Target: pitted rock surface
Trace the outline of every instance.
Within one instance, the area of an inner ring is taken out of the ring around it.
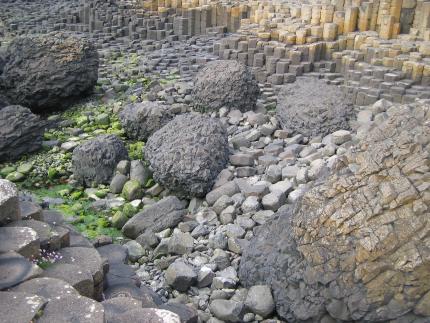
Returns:
[[[41,148],[45,124],[38,116],[34,114],[28,109],[17,105],[12,106],[7,106],[0,110],[0,161],[9,161],[18,159],[21,155],[31,153]]]
[[[249,68],[243,64],[236,61],[218,60],[207,63],[198,73],[196,77],[193,93],[193,103],[196,109],[203,111],[217,111],[223,106],[244,111],[253,110],[259,95],[259,89],[258,84]]]
[[[15,38],[8,47],[5,54],[5,62],[0,82],[3,92],[13,104],[18,104],[30,107],[34,111],[41,111],[50,108],[57,108],[65,104],[71,99],[79,98],[90,91],[98,79],[98,54],[96,48],[86,39],[66,33],[57,32],[43,35],[30,35]]]
[[[148,101],[139,103],[127,105],[119,114],[119,117],[123,128],[129,138],[140,140],[147,140],[153,133],[161,128],[173,118],[173,114],[170,110],[169,106],[155,102]]]
[[[278,96],[277,105],[277,116],[283,128],[293,133],[310,137],[321,136],[325,136],[337,130],[344,129],[350,129],[349,121],[355,116],[354,108],[351,100],[347,93],[338,87],[326,84],[323,80],[319,80],[311,77],[298,78],[296,82],[283,87]]]
[[[74,149],[72,159],[72,167],[75,178],[83,185],[90,186],[93,184],[109,184],[114,174],[116,166],[120,160],[128,159],[128,153],[122,141],[116,135],[101,135],[80,145]]]
[[[176,117],[150,137],[144,150],[145,156],[154,172],[154,179],[178,197],[188,198],[197,196],[202,197],[211,189],[218,174],[224,168],[228,161],[228,142],[227,133],[223,126],[218,120],[197,114],[184,114]]]
[[[388,119],[374,126],[363,140],[342,157],[342,162],[323,184],[316,186],[307,192],[292,209],[284,207],[279,211],[277,219],[262,227],[243,254],[240,267],[240,281],[248,287],[262,282],[272,285],[278,314],[289,322],[318,322],[327,313],[333,318],[344,321],[373,322],[401,318],[415,319],[426,314],[424,308],[429,307],[430,276],[429,225],[429,179],[430,105],[394,106],[387,110]]]

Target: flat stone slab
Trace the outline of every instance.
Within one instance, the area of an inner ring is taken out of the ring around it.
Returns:
[[[105,312],[105,317],[108,323],[113,320],[119,315],[125,312],[131,311],[135,309],[139,309],[142,308],[142,302],[131,297],[114,297],[116,298],[109,299],[102,302]]]
[[[74,322],[85,323],[105,323],[105,318],[103,305],[93,300],[83,296],[77,295],[64,295],[50,301],[45,307],[42,316],[38,321],[38,323],[50,323],[57,322],[55,323],[65,322],[70,323]]]
[[[33,294],[40,296],[50,301],[57,298],[61,297],[65,295],[71,295],[73,294],[78,295],[78,292],[69,284],[63,280],[55,278],[44,277],[40,278],[36,278],[28,280],[17,286],[12,289],[13,291],[26,293]]]
[[[94,296],[94,282],[91,273],[87,271],[76,265],[70,264],[56,263],[50,266],[43,272],[43,276],[46,277],[61,279],[68,283],[82,295],[91,298]]]
[[[40,240],[40,248],[48,250],[57,250],[61,248],[61,244],[59,236],[57,232],[48,224],[44,222],[39,221],[30,219],[31,220],[23,220],[15,221],[9,224],[8,223],[8,227],[27,227],[32,229],[37,232]]]
[[[167,310],[152,308],[144,308],[140,309],[135,309],[131,311],[128,311],[116,316],[110,323],[137,323],[135,322],[144,323],[181,323],[180,317],[176,314]]]
[[[0,255],[0,291],[17,285],[27,280],[38,276],[42,274],[42,269],[28,260],[26,258],[15,252],[8,252]]]
[[[109,264],[120,263],[126,263],[128,258],[128,250],[124,246],[116,244],[110,244],[108,245],[102,246],[98,248],[97,249],[100,255],[108,260]]]
[[[95,248],[75,247],[67,247],[69,248],[64,248],[59,251],[62,257],[57,263],[70,264],[76,265],[82,269],[90,272],[93,277],[94,283],[97,286],[103,279],[103,261],[99,254]]]
[[[29,259],[33,259],[40,255],[40,242],[39,237],[35,230],[27,227],[0,227],[0,253],[4,253],[10,251],[14,251]]]
[[[117,284],[106,289],[104,292],[105,299],[111,299],[121,297],[126,297],[135,299],[140,301],[143,307],[156,307],[158,304],[155,302],[151,292],[143,288],[140,288],[130,283],[124,283],[120,284]]]
[[[31,219],[41,221],[43,221],[42,208],[38,205],[34,203],[26,201],[20,201],[19,205],[22,219]]]
[[[0,320],[3,322],[32,322],[37,315],[39,311],[47,302],[44,298],[39,296],[26,293],[16,292],[0,292]]]

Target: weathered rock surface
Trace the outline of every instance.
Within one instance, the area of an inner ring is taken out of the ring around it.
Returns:
[[[0,226],[16,220],[20,220],[21,216],[19,205],[19,198],[18,191],[16,185],[9,181],[8,180],[0,179]]]
[[[174,196],[170,196],[165,198],[153,205],[136,214],[126,223],[122,229],[123,234],[128,237],[135,239],[140,235],[148,231],[153,233],[162,231],[162,230],[173,227],[180,223],[183,217],[187,212],[184,203]]]
[[[0,254],[0,290],[10,288],[19,284],[26,280],[39,276],[42,272],[42,269],[24,257],[15,252],[10,252]]]
[[[335,86],[326,84],[324,81],[309,77],[305,78],[300,78],[294,83],[284,86],[278,95],[277,110],[277,116],[283,128],[293,133],[301,134],[309,137],[324,136],[341,129],[350,129],[349,121],[354,117],[353,103],[343,90]]]
[[[101,135],[80,145],[74,149],[72,159],[72,168],[75,179],[85,186],[91,186],[94,184],[109,184],[114,174],[118,162],[125,159],[128,159],[128,153],[122,141],[116,135]]]
[[[12,105],[0,109],[0,161],[6,161],[15,160],[24,154],[31,153],[41,148],[44,130],[44,123],[38,116],[34,114],[28,109],[18,105]]]
[[[265,283],[272,286],[278,314],[289,322],[318,321],[327,314],[336,320],[366,322],[384,321],[405,318],[407,322],[426,314],[421,310],[429,305],[429,265],[428,232],[429,176],[430,106],[416,106],[394,106],[388,109],[386,121],[376,124],[359,144],[341,157],[341,161],[324,183],[311,189],[291,208],[283,207],[277,214],[278,218],[261,227],[243,254],[240,266],[240,276],[242,284],[249,286]]]
[[[153,133],[163,127],[167,123],[175,117],[171,112],[169,106],[155,102],[147,101],[128,105],[118,114],[123,128],[129,138],[146,141]]]
[[[259,93],[259,89],[258,84],[249,68],[243,64],[233,60],[229,61],[225,60],[218,60],[207,63],[198,73],[196,77],[193,93],[193,103],[196,109],[203,111],[217,111],[224,106],[230,108],[238,109],[241,111],[248,111],[254,109]]]
[[[57,32],[43,35],[17,37],[10,44],[5,53],[5,63],[0,81],[0,88],[12,103],[30,107],[34,111],[41,111],[50,108],[56,108],[60,107],[72,99],[80,98],[91,90],[98,78],[98,56],[96,48],[87,40],[70,34]]]
[[[228,159],[228,144],[226,131],[219,121],[202,115],[194,114],[185,114],[176,117],[150,137],[144,150],[146,159],[149,161],[154,173],[154,179],[163,186],[179,197],[191,198],[197,196],[204,196],[212,187],[217,176],[227,163]]]
[[[0,315],[2,322],[31,322],[34,318],[38,316],[39,310],[41,310],[47,301],[42,297],[34,295],[28,293],[14,292],[0,292]]]

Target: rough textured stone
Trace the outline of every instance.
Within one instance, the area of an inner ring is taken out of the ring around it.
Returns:
[[[5,64],[0,84],[4,93],[12,103],[30,107],[33,111],[39,111],[49,108],[58,108],[71,99],[81,98],[85,94],[91,91],[98,78],[98,56],[96,48],[88,41],[83,38],[63,33],[52,33],[38,36],[29,35],[15,38],[8,47],[5,54]]]
[[[146,141],[153,133],[161,128],[171,120],[173,119],[174,115],[170,112],[169,106],[154,102],[147,101],[128,105],[118,114],[123,128],[129,138]]]
[[[14,251],[29,259],[35,258],[39,256],[40,250],[40,242],[39,237],[36,232],[32,229],[27,227],[0,227],[0,253],[2,253],[10,251]]]
[[[8,252],[0,255],[0,291],[17,285],[21,283],[26,280],[39,276],[42,272],[41,268],[34,264],[24,257],[20,255],[15,252]]]
[[[327,84],[323,81],[312,78],[298,79],[295,83],[285,86],[278,95],[277,112],[277,116],[283,128],[292,133],[296,133],[310,137],[327,135],[337,130],[350,128],[349,121],[354,115],[353,105],[350,99],[340,88]]]
[[[101,323],[105,322],[104,309],[100,303],[86,297],[78,295],[63,295],[52,300],[45,306],[42,317],[37,321],[41,323],[64,322],[96,323]]]
[[[190,287],[197,282],[197,275],[193,268],[187,264],[182,261],[177,261],[169,266],[165,274],[166,278],[166,282],[170,285],[175,289],[179,291],[184,292]]]
[[[271,314],[275,308],[275,304],[272,295],[270,286],[264,285],[259,285],[253,286],[249,289],[245,302],[245,306],[254,313],[259,315],[265,318]]]
[[[229,322],[241,322],[241,317],[243,314],[244,304],[241,302],[237,302],[232,300],[216,299],[211,302],[210,307],[211,312],[218,318],[224,321]]]
[[[0,226],[16,220],[20,220],[21,216],[19,205],[19,200],[18,191],[16,185],[9,181],[8,180],[0,179]]]
[[[292,208],[282,208],[277,219],[260,228],[241,258],[240,275],[242,284],[249,286],[264,283],[272,286],[278,314],[288,321],[317,321],[328,314],[335,319],[347,321],[384,321],[403,318],[407,314],[410,320],[413,312],[421,314],[419,302],[430,290],[429,280],[428,221],[429,170],[430,106],[418,105],[389,107],[387,120],[375,125],[363,140],[341,157],[341,161],[324,183],[316,186],[304,194]]]
[[[202,115],[194,114],[185,114],[178,116],[150,137],[145,148],[145,156],[154,172],[154,179],[179,197],[202,197],[211,189],[217,176],[227,163],[228,159],[228,146],[226,130],[219,121]]]
[[[27,281],[23,283],[12,289],[13,291],[34,294],[42,297],[49,301],[67,295],[78,295],[78,293],[71,285],[67,283],[63,280],[55,278],[44,277],[42,278],[35,278]]]
[[[123,313],[119,315],[111,322],[114,323],[134,323],[138,322],[145,323],[181,323],[180,317],[176,314],[170,311],[162,309],[152,308],[144,308],[140,309],[136,309],[129,311]]]
[[[202,111],[218,111],[222,106],[238,109],[242,111],[248,111],[254,109],[259,93],[258,84],[249,68],[242,64],[236,61],[217,60],[206,64],[199,72],[196,77],[193,93],[193,103],[196,108]]]
[[[153,205],[136,214],[126,223],[122,229],[123,234],[128,237],[135,239],[141,234],[145,232],[158,232],[175,226],[181,222],[183,217],[187,212],[184,203],[180,201],[177,197],[171,196],[165,198]]]
[[[0,110],[0,161],[5,161],[16,160],[21,156],[38,150],[42,145],[42,141],[45,125],[45,123],[28,109],[18,105],[10,105]]]
[[[6,323],[19,322],[32,322],[37,315],[39,310],[41,310],[47,301],[42,297],[26,293],[16,292],[0,292],[0,313],[1,321]]]
[[[122,141],[114,135],[101,135],[80,145],[74,149],[72,159],[72,166],[75,179],[79,181],[82,185],[90,186],[94,184],[109,184],[114,174],[115,169],[119,161],[123,160],[128,158],[128,153]]]

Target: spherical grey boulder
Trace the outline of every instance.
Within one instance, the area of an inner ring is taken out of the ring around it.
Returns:
[[[226,130],[218,120],[201,115],[193,114],[184,114],[176,117],[162,128],[154,133],[149,139],[144,150],[145,156],[154,172],[154,179],[171,192],[178,196],[187,198],[204,196],[212,187],[215,179],[219,172],[226,166],[228,159],[228,139]]]
[[[350,129],[349,121],[355,116],[354,108],[351,99],[344,90],[336,86],[326,84],[323,80],[319,80],[312,77],[298,78],[296,82],[283,87],[278,96],[276,112],[277,112],[277,117],[284,129],[296,134],[301,134],[308,137],[325,136],[335,131],[342,129],[346,130]]]
[[[229,108],[238,109],[244,112],[254,109],[259,93],[259,89],[258,84],[249,68],[243,64],[233,60],[218,60],[207,63],[198,73],[196,77],[193,93],[193,104],[196,109],[202,111],[216,111],[224,106]]]
[[[130,139],[147,140],[151,134],[158,130],[168,122],[173,119],[174,116],[169,107],[165,105],[155,102],[146,101],[139,103],[127,105],[119,114],[119,118],[123,128]]]
[[[33,152],[41,148],[45,124],[38,116],[34,114],[28,109],[21,106],[16,105],[14,106],[8,106],[0,109],[0,162],[3,161],[15,160],[24,154]]]
[[[283,207],[277,214],[274,220],[258,229],[248,248],[243,251],[239,272],[241,283],[247,286],[267,284],[272,286],[278,314],[288,322],[323,322],[335,321],[374,322],[427,322],[430,316],[429,252],[428,223],[429,214],[427,197],[430,191],[428,186],[430,135],[430,106],[417,106],[390,107],[387,111],[388,119],[374,126],[364,139],[342,156],[326,181],[311,189],[292,207]]]
[[[75,179],[84,186],[89,186],[101,184],[109,184],[114,174],[116,166],[119,161],[128,159],[128,153],[122,141],[116,135],[100,135],[93,139],[87,141],[74,149],[72,157],[72,168]]]
[[[97,50],[90,42],[83,38],[65,33],[58,32],[42,35],[29,35],[15,38],[8,47],[5,53],[5,61],[0,82],[0,89],[12,103],[26,106],[35,111],[40,111],[60,107],[74,99],[80,98],[91,91],[97,80],[99,63]]]

